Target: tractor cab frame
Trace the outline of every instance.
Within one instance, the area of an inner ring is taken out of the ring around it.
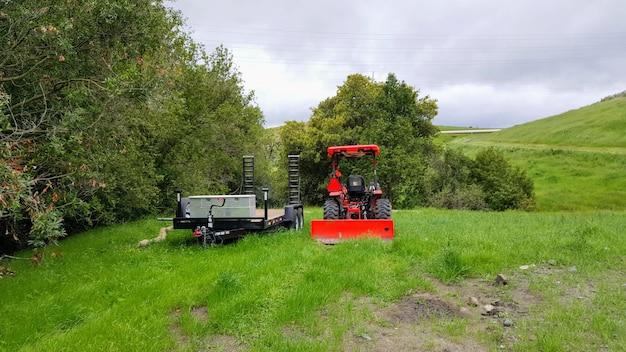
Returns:
[[[348,238],[367,236],[373,236],[390,241],[393,237],[393,222],[391,218],[391,205],[388,199],[382,198],[383,193],[379,185],[376,172],[377,157],[380,153],[379,147],[373,144],[365,145],[334,146],[328,148],[327,152],[331,162],[332,170],[330,179],[327,186],[328,198],[324,204],[324,220],[312,220],[311,225],[312,237],[323,243],[333,243]],[[364,157],[372,157],[373,173],[373,181],[366,186],[365,178],[361,175],[348,175],[345,185],[341,180],[340,161],[345,158],[361,158]]]

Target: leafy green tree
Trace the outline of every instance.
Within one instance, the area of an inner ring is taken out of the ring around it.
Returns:
[[[263,116],[261,110],[254,104],[254,92],[245,92],[240,74],[235,67],[232,56],[225,47],[218,47],[212,55],[203,59],[207,65],[193,67],[185,71],[177,84],[183,109],[180,113],[180,123],[176,132],[177,140],[170,141],[160,165],[170,182],[166,187],[180,187],[189,193],[226,192],[232,191],[240,186],[241,174],[241,156],[246,155],[256,155],[260,161],[264,152],[257,146],[263,135]],[[256,171],[267,172],[267,168]]]
[[[241,154],[254,152],[262,130],[263,115],[255,105],[253,92],[246,93],[229,51],[221,47],[209,56],[181,30],[181,14],[165,7],[162,1],[82,0],[63,2],[25,0],[5,2],[0,10],[0,40],[7,45],[0,46],[0,179],[2,183],[0,218],[0,229],[4,240],[16,238],[23,242],[30,240],[33,245],[52,243],[60,236],[100,224],[133,219],[167,208],[173,209],[172,189],[182,187],[192,191],[225,191],[237,185]]]
[[[535,206],[534,186],[532,180],[527,176],[523,170],[512,166],[507,162],[502,153],[492,148],[488,148],[479,152],[476,156],[471,172],[471,177],[475,183],[481,187],[484,194],[485,202],[490,209],[498,211],[502,211],[512,209],[533,210]]]
[[[485,210],[530,209],[534,207],[533,183],[521,170],[511,167],[502,155],[492,150],[480,152],[474,161],[457,151],[435,145],[432,138],[439,131],[431,122],[437,114],[437,101],[427,96],[420,96],[419,91],[390,74],[384,82],[376,82],[362,75],[355,74],[348,77],[335,96],[325,99],[314,109],[309,123],[288,122],[281,136],[284,150],[283,158],[290,153],[300,153],[302,160],[302,188],[306,201],[313,204],[322,204],[327,194],[325,189],[329,177],[330,163],[325,152],[328,146],[355,144],[377,144],[382,148],[377,167],[379,183],[396,208],[409,208],[417,206],[431,206],[458,209]],[[342,165],[342,172],[369,175],[371,164],[355,162]]]
[[[382,149],[377,168],[380,183],[396,206],[403,207],[415,206],[424,202],[422,195],[422,176],[425,165],[425,158],[434,148],[431,138],[438,130],[430,123],[436,114],[437,108],[436,102],[427,96],[421,98],[417,91],[403,82],[399,82],[392,73],[385,83],[380,83],[358,73],[347,77],[343,85],[338,87],[337,94],[321,102],[313,111],[310,121],[305,126],[294,123],[288,127],[289,133],[284,136],[283,145],[287,153],[300,152],[304,167],[302,171],[302,182],[307,201],[319,205],[327,195],[325,189],[331,167],[326,154],[327,147],[335,145],[364,144],[378,144]],[[372,165],[365,163],[356,163],[347,167],[354,171],[368,176]]]
[[[474,210],[487,210],[487,205],[484,199],[484,195],[481,187],[475,184],[471,178],[471,172],[473,165],[473,161],[468,157],[456,150],[443,148],[441,153],[433,154],[429,160],[429,166],[426,171],[425,176],[425,192],[427,195],[427,205],[439,208]]]

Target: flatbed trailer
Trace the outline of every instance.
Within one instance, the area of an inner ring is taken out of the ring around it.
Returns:
[[[301,229],[304,223],[303,206],[300,201],[299,155],[289,155],[289,197],[288,204],[282,209],[268,209],[268,202],[269,188],[262,188],[263,198],[263,208],[256,208],[256,197],[252,183],[254,166],[254,157],[244,156],[244,169],[242,187],[244,194],[230,195],[206,195],[183,197],[181,191],[177,190],[177,209],[176,216],[172,220],[174,229],[187,229],[192,230],[193,236],[203,245],[221,244],[239,239],[250,233],[258,233],[275,231],[280,228]]]

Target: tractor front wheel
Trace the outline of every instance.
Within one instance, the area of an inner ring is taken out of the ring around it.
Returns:
[[[332,220],[339,219],[339,207],[338,203],[334,200],[330,199],[331,200],[326,200],[324,204],[324,220]]]
[[[376,201],[376,219],[391,219],[391,204],[389,200],[387,199],[380,199]]]

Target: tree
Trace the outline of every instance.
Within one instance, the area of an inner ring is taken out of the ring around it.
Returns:
[[[393,74],[389,75],[386,82],[380,83],[358,73],[347,77],[343,85],[338,87],[336,96],[325,99],[314,109],[310,120],[306,126],[293,122],[289,128],[290,133],[284,135],[283,145],[287,153],[301,152],[302,165],[307,165],[302,171],[302,181],[307,201],[319,205],[326,196],[325,189],[330,165],[326,155],[326,148],[333,145],[360,144],[378,144],[382,150],[377,169],[381,184],[394,203],[401,207],[414,206],[424,201],[419,197],[422,180],[421,175],[424,168],[424,158],[433,148],[431,137],[437,132],[431,121],[436,114],[437,107],[436,102],[427,96],[420,98],[418,91],[403,82],[399,82]],[[372,166],[361,163],[346,166],[356,172],[368,174]],[[298,130],[296,139],[292,132]]]
[[[534,186],[532,180],[527,176],[523,170],[512,166],[507,162],[502,153],[492,148],[488,148],[479,152],[476,156],[471,172],[471,177],[476,184],[480,185],[484,194],[486,204],[491,210],[501,211],[512,209],[533,210],[535,206]]]
[[[181,185],[189,190],[224,191],[235,187],[241,154],[254,151],[262,129],[263,113],[254,105],[254,92],[246,93],[230,53],[222,46],[209,56],[180,29],[182,22],[180,14],[165,7],[162,1],[139,0],[131,2],[119,0],[61,2],[25,0],[6,2],[0,11],[0,38],[6,45],[0,46],[0,179],[2,189],[0,196],[0,230],[5,241],[12,241],[14,237],[37,246],[54,242],[66,232],[74,232],[100,224],[133,219],[153,213],[160,208],[173,207],[171,191]]]
[[[390,74],[384,82],[376,82],[362,75],[356,74],[348,77],[335,96],[325,99],[314,110],[308,123],[288,122],[281,133],[284,160],[287,154],[297,153],[301,155],[302,190],[307,202],[313,204],[322,204],[327,195],[326,187],[329,177],[330,164],[326,154],[327,147],[335,145],[362,144],[378,144],[381,148],[377,169],[379,183],[396,208],[410,208],[418,206],[430,206],[459,209],[483,210],[532,209],[534,205],[533,184],[523,171],[511,167],[502,155],[492,150],[482,152],[473,160],[456,151],[435,145],[432,138],[439,130],[431,122],[437,114],[437,102],[427,95],[421,96],[419,91]],[[368,175],[372,166],[368,163],[353,162],[342,165],[342,174],[354,173]]]

